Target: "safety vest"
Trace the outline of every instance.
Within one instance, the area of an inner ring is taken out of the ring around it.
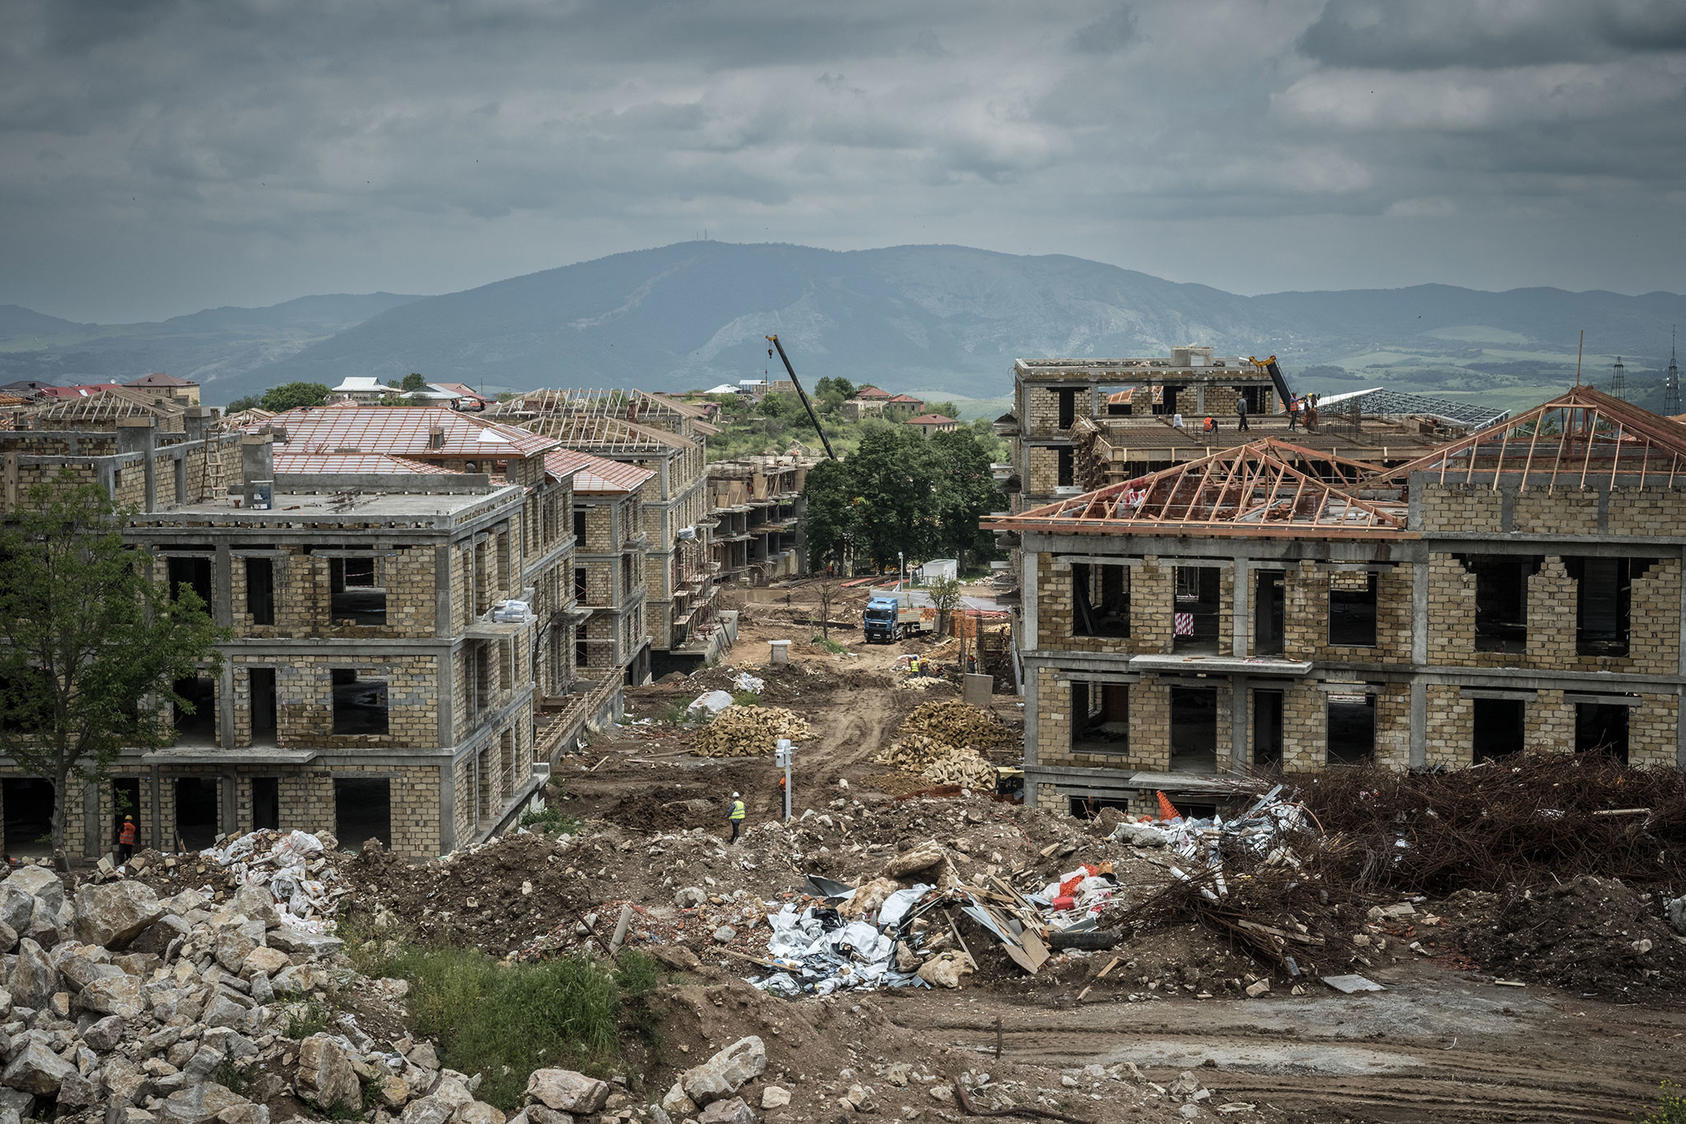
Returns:
[[[132,821],[126,821],[122,826],[119,838],[120,845],[132,845],[136,843],[137,829],[136,824]]]
[[[744,803],[741,799],[733,801],[729,815],[729,820],[733,822],[740,822],[744,820],[746,812]]]

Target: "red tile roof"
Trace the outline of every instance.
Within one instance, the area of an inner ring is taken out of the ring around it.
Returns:
[[[435,457],[527,457],[558,446],[555,439],[444,407],[411,407],[354,406],[341,408],[300,408],[283,413],[260,425],[287,429],[289,447],[295,451],[375,453]],[[441,429],[444,441],[436,447],[431,441],[431,430]]]
[[[559,479],[572,474],[574,492],[587,494],[625,493],[634,491],[654,476],[654,472],[631,464],[615,461],[570,449],[557,449],[545,455],[546,472]]]
[[[856,399],[888,399],[892,397],[889,393],[876,387],[868,385],[858,388],[855,393]]]
[[[475,399],[488,404],[496,402],[495,398],[484,395],[464,384],[440,382],[427,384],[442,391],[461,397]]]
[[[929,425],[958,424],[957,420],[943,415],[927,413],[910,419],[905,423],[911,425]]]
[[[922,405],[924,401],[903,393],[890,397],[888,401],[892,403],[909,404]]]
[[[274,466],[276,474],[309,474],[357,475],[410,473],[422,475],[457,475],[456,471],[399,456],[379,453],[354,453],[294,451],[285,446],[275,446]]]

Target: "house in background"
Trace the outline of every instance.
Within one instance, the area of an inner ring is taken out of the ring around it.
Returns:
[[[200,406],[200,388],[198,383],[161,372],[154,372],[122,384],[126,388],[146,394],[157,400],[170,400],[184,406]]]
[[[398,387],[381,383],[378,378],[370,376],[349,376],[330,390],[330,394],[337,396],[341,399],[357,402],[375,402],[386,398],[399,396],[403,393]]]
[[[960,423],[956,419],[939,414],[923,414],[908,419],[905,423],[918,429],[922,436],[928,437],[931,433],[957,429]]]

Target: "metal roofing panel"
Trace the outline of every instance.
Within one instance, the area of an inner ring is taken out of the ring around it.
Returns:
[[[446,456],[528,456],[556,447],[556,440],[516,427],[442,407],[411,407],[353,406],[333,409],[301,408],[281,414],[265,424],[287,429],[289,446],[301,451],[384,453],[435,457]],[[434,445],[430,436],[435,427],[442,432],[442,443]]]
[[[599,457],[573,449],[557,449],[545,455],[546,471],[558,478],[569,475],[573,476],[573,488],[576,493],[623,493],[635,491],[655,475],[652,471],[629,464]]]

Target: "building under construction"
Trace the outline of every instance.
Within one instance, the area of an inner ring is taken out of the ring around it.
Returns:
[[[1013,545],[1020,597],[1015,636],[1025,697],[1027,798],[1045,806],[1150,808],[1157,789],[1198,806],[1218,803],[1235,774],[1274,769],[1301,772],[1357,761],[1404,767],[1460,766],[1522,750],[1607,753],[1637,764],[1686,764],[1683,550],[1686,543],[1686,427],[1584,386],[1520,415],[1480,427],[1471,417],[1358,415],[1343,436],[1326,412],[1311,435],[1269,412],[1237,436],[1234,410],[1209,446],[1152,444],[1166,414],[1095,425],[1111,447],[1155,452],[1090,460],[1098,479],[1073,475],[1089,409],[1113,397],[1073,381],[1126,369],[1112,363],[1020,362],[1016,414],[997,423],[1015,431],[1015,462],[1025,482],[1012,509],[988,522]],[[1144,368],[1160,380],[1192,377],[1205,404],[1262,386],[1249,367]],[[1065,388],[1085,409],[1063,406]]]

